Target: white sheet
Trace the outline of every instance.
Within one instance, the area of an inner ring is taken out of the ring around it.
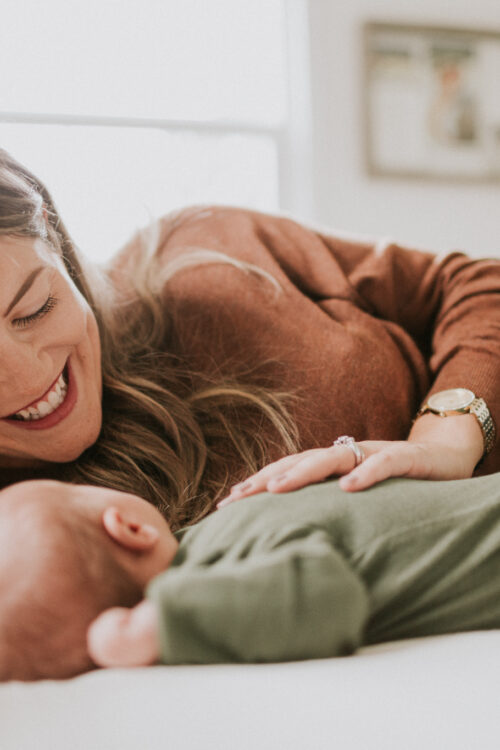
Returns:
[[[0,750],[230,750],[457,750],[500,750],[500,630],[411,640],[366,649],[354,657],[272,665],[189,667],[158,667],[135,670],[100,670],[66,682],[12,683],[0,686]]]

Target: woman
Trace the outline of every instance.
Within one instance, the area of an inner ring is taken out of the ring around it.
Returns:
[[[238,209],[190,209],[164,219],[152,230],[138,234],[105,270],[84,267],[44,185],[5,152],[0,150],[0,304],[4,307],[0,339],[0,463],[4,485],[33,475],[114,487],[144,496],[163,510],[174,528],[205,516],[235,483],[282,456],[331,444],[342,433],[356,437],[304,456],[291,456],[261,472],[239,496],[266,487],[269,478],[291,464],[302,463],[295,486],[332,474],[344,475],[345,489],[360,489],[395,474],[438,479],[470,477],[479,461],[482,474],[500,469],[500,456],[492,426],[500,417],[500,261],[473,261],[458,253],[443,259],[391,245],[384,247],[326,236],[288,220]],[[428,393],[454,388],[469,389],[484,411],[453,411],[446,420],[429,411],[411,424]],[[349,472],[357,463],[358,483],[348,484]]]

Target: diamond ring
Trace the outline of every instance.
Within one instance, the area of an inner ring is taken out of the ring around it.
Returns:
[[[339,437],[333,442],[333,446],[345,446],[351,449],[355,457],[355,467],[362,463],[365,458],[365,455],[363,449],[355,440],[352,436],[343,435]]]

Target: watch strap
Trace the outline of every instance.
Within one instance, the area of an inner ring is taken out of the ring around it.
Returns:
[[[492,449],[495,443],[496,435],[496,431],[493,419],[484,399],[476,397],[468,409],[470,413],[474,414],[482,430],[484,442],[484,455],[487,455]]]
[[[479,397],[474,397],[473,401],[465,407],[456,410],[444,411],[439,411],[433,408],[426,403],[417,411],[416,419],[421,416],[427,413],[432,413],[443,417],[455,415],[471,413],[475,416],[483,434],[484,448],[483,456],[481,460],[493,449],[496,441],[496,430],[494,422],[485,400]]]

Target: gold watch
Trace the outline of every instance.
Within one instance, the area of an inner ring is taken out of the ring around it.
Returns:
[[[496,431],[493,419],[484,399],[477,397],[470,389],[460,388],[454,388],[438,392],[429,397],[427,401],[417,413],[417,417],[429,412],[444,417],[472,413],[476,418],[483,433],[484,445],[484,455],[488,454],[494,446],[496,437]]]

